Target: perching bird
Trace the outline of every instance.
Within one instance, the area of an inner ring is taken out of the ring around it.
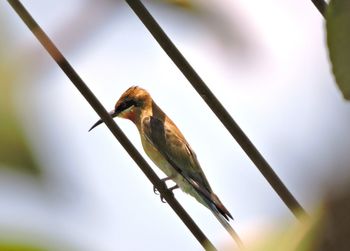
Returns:
[[[180,131],[172,121],[157,105],[147,91],[134,85],[124,92],[115,105],[115,109],[110,112],[111,117],[119,117],[131,120],[136,126],[140,134],[142,145],[146,153],[149,157],[167,176],[163,181],[172,179],[177,185],[169,189],[173,190],[178,187],[195,198],[202,204],[211,210],[225,228],[230,228],[232,232],[233,230],[228,223],[229,218],[233,219],[231,215],[213,191],[199,163],[195,154]],[[92,126],[90,130],[104,122],[100,119]]]

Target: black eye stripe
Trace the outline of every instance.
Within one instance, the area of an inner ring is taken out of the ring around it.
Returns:
[[[125,101],[119,105],[116,109],[117,112],[121,112],[127,109],[132,106],[136,106],[139,104],[133,100],[127,100]]]
[[[126,109],[136,104],[136,102],[132,100],[128,100],[122,103],[125,105],[125,109]]]

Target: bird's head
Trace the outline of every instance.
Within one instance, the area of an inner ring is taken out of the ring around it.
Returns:
[[[145,90],[137,86],[132,86],[124,92],[116,103],[115,107],[116,108],[109,113],[112,117],[118,117],[128,119],[136,123],[138,118],[140,118],[141,112],[152,103],[152,99],[149,93]],[[104,122],[100,119],[91,127],[89,131]]]

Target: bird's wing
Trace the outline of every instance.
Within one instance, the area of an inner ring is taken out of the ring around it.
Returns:
[[[194,187],[197,192],[203,196],[210,209],[213,210],[213,206],[214,204],[216,209],[227,221],[229,217],[233,220],[232,216],[213,192],[202,170],[195,154],[177,127],[170,119],[165,121],[152,116],[143,119],[142,124],[144,134],[146,138],[165,158],[170,164],[173,167]]]
[[[146,138],[165,158],[170,164],[181,175],[194,187],[197,192],[203,196],[210,209],[213,210],[213,205],[215,205],[216,210],[227,220],[229,218],[233,219],[231,215],[218,198],[213,192],[201,168],[194,152],[190,147],[181,133],[174,123],[170,120],[164,121],[151,116],[145,118],[142,123],[144,134]]]
[[[152,116],[144,118],[143,123],[143,130],[146,138],[167,160],[176,170],[186,178],[190,178],[192,180],[205,192],[209,194],[212,192],[211,188],[201,168],[194,152],[184,138],[174,123],[169,120],[165,122]]]

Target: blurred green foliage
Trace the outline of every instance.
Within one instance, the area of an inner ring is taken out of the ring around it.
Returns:
[[[255,243],[250,243],[251,247],[247,250],[256,251],[313,251],[315,246],[315,242],[317,239],[317,234],[319,233],[321,224],[321,213],[316,213],[316,215],[309,219],[305,218],[303,223],[296,222],[296,224],[292,226],[282,229],[271,234],[261,242]]]
[[[2,243],[1,243],[0,244],[0,251],[46,251],[46,249],[44,249],[37,247],[29,245],[21,244]]]
[[[229,15],[219,8],[215,6],[215,1],[209,1],[209,2],[198,0],[154,0],[150,2],[163,6],[165,11],[178,12],[178,18],[182,18],[182,15],[191,18],[187,23],[189,26],[194,25],[198,28],[205,28],[208,33],[212,34],[212,37],[219,41],[226,52],[236,52],[235,57],[244,55],[246,61],[248,54],[253,53],[253,48],[250,42],[245,29],[241,27],[240,21],[237,17],[236,10],[232,10],[231,16]],[[174,20],[178,25],[182,23],[177,20]],[[190,27],[186,27],[187,31]]]
[[[33,156],[31,149],[24,132],[23,128],[24,126],[19,119],[16,109],[14,97],[14,92],[16,88],[20,88],[21,83],[19,80],[21,76],[22,69],[20,64],[15,61],[15,55],[8,55],[11,47],[7,38],[9,34],[7,27],[3,27],[6,22],[2,22],[0,16],[0,167],[13,168],[24,171],[27,171],[32,174],[38,175],[40,172],[38,165]]]
[[[167,3],[168,4],[169,4],[179,7],[187,9],[191,9],[196,7],[195,6],[193,2],[194,1],[188,0],[158,0],[158,1]]]
[[[327,30],[327,38],[329,50],[329,53],[333,68],[333,72],[337,83],[345,99],[350,99],[350,40],[350,0],[331,0],[329,6],[328,5],[326,26]]]
[[[250,247],[246,250],[255,251],[328,251],[332,250],[341,251],[348,251],[350,246],[350,219],[349,215],[350,205],[350,187],[348,183],[343,184],[338,184],[333,189],[333,191],[329,191],[322,204],[316,211],[312,213],[310,217],[305,217],[302,222],[296,222],[292,226],[282,227],[279,231],[275,231],[271,233],[264,233],[264,240],[246,244]],[[261,230],[262,234],[265,231]]]

